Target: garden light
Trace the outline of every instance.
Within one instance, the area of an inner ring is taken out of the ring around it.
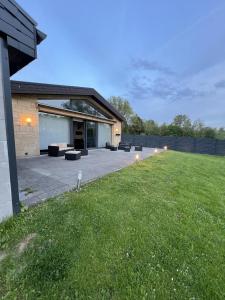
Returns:
[[[156,154],[158,151],[157,147],[154,151]]]
[[[83,175],[82,177],[82,172],[83,171],[79,170],[77,180],[77,186],[76,191],[80,191],[81,182]]]
[[[164,150],[167,150],[169,148],[166,146],[164,146]]]

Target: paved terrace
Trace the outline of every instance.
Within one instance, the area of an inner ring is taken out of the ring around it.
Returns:
[[[39,157],[19,159],[17,160],[18,170],[18,175],[20,195],[20,200],[27,205],[30,206],[43,201],[48,198],[55,196],[72,189],[76,186],[78,173],[80,169],[83,175],[82,184],[89,182],[112,172],[114,172],[131,164],[135,161],[135,156],[137,153],[140,155],[140,159],[144,159],[154,154],[154,149],[150,148],[143,148],[142,152],[136,152],[131,149],[131,152],[117,151],[112,151],[105,149],[101,149],[89,150],[89,156],[82,156],[80,160],[72,161],[65,160],[64,157],[49,157],[45,155]]]

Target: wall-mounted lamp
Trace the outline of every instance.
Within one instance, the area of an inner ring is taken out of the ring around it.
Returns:
[[[115,132],[116,136],[120,136],[119,129],[117,128],[116,127]]]
[[[30,126],[32,122],[32,119],[29,117],[27,117],[26,120],[26,124]]]

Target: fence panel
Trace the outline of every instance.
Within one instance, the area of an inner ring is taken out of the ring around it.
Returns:
[[[225,155],[225,140],[219,140],[208,138],[200,138],[186,137],[164,136],[154,136],[136,135],[122,134],[122,141],[126,143],[130,143],[133,145],[139,145],[141,144],[146,147],[157,148],[162,148],[167,145],[168,149],[184,152],[199,153],[203,154],[218,155]]]

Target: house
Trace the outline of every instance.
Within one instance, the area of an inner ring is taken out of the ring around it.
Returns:
[[[95,90],[90,88],[48,84],[16,81],[11,81],[12,100],[13,110],[16,151],[17,157],[32,156],[40,155],[41,152],[45,153],[51,143],[64,143],[73,144],[77,149],[88,148],[98,148],[105,147],[106,141],[117,146],[121,139],[121,125],[124,120],[123,116]]]

